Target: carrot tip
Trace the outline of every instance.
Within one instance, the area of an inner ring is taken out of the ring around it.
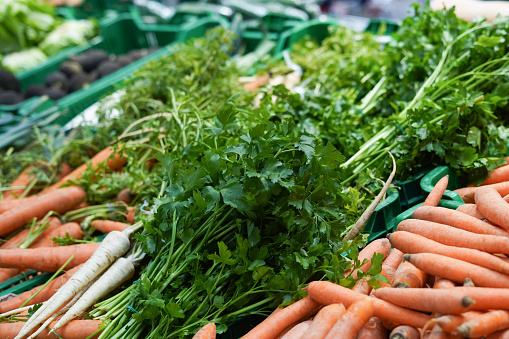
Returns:
[[[407,283],[401,282],[397,284],[396,283],[395,288],[410,288],[410,287]]]
[[[410,261],[411,257],[411,254],[406,254],[403,256],[403,260],[406,261]]]
[[[470,335],[470,327],[464,323],[457,328],[457,332],[462,336],[465,338],[468,338]]]
[[[475,302],[476,301],[471,298],[467,296],[466,295],[463,299],[462,297],[462,305],[466,307],[468,307],[474,304]]]

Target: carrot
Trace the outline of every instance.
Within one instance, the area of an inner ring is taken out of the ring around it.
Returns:
[[[456,207],[456,211],[458,211],[476,218],[482,220],[482,221],[491,225],[495,225],[491,222],[478,210],[477,205],[476,205],[472,203],[468,203],[470,204],[466,204],[460,205],[457,209]]]
[[[387,258],[383,261],[382,265],[382,269],[380,274],[386,277],[389,282],[388,283],[384,281],[379,281],[380,287],[390,287],[394,279],[397,268],[400,266],[403,257],[403,253],[397,249],[393,248],[391,252]]]
[[[395,328],[390,334],[389,339],[420,339],[420,332],[415,328],[407,325],[403,325]]]
[[[371,317],[364,327],[360,331],[358,335],[357,339],[386,339],[388,336],[388,331],[383,325],[382,321],[377,317]]]
[[[486,339],[509,339],[509,330],[500,330],[502,331],[498,331],[487,336],[486,335]]]
[[[301,322],[296,325],[291,329],[284,335],[280,338],[283,339],[300,339],[304,333],[308,330],[310,326],[312,321],[311,320],[307,320],[302,322]]]
[[[496,190],[490,187],[481,187],[476,191],[475,196],[475,201],[477,206],[479,210],[487,219],[496,224],[507,230],[509,229],[509,205]]]
[[[64,178],[71,173],[72,173],[73,169],[68,163],[64,162],[61,164],[61,168],[60,171],[57,175],[57,179],[60,180]]]
[[[350,305],[346,311],[336,322],[325,338],[326,339],[342,338],[343,339],[355,339],[360,331],[372,316],[373,314],[373,305],[372,300],[374,298],[368,297],[357,301]]]
[[[43,272],[55,272],[74,254],[74,259],[68,264],[67,268],[72,268],[87,261],[91,256],[95,250],[99,247],[100,243],[83,244],[55,247],[44,247],[33,249],[18,249],[0,250],[0,267],[30,269],[34,269]]]
[[[58,213],[63,213],[79,204],[85,199],[86,195],[85,191],[79,187],[66,187],[68,188],[59,189],[49,193],[40,196],[34,199],[28,204],[24,204],[8,211],[0,215],[0,235],[5,235],[23,226],[33,218],[43,218],[49,211],[54,211]]]
[[[366,295],[369,295],[372,290],[372,287],[369,285],[368,280],[366,277],[364,277],[359,280],[356,283],[352,289],[354,292]]]
[[[311,339],[324,339],[331,329],[338,320],[346,311],[345,307],[341,304],[332,304],[322,308],[314,318],[311,324],[302,336],[302,338]]]
[[[91,222],[91,226],[103,233],[108,233],[114,230],[118,231],[122,231],[131,225],[125,223],[107,220],[95,220]]]
[[[462,339],[462,336],[458,334],[454,335],[448,333],[442,330],[440,326],[436,325],[434,325],[434,326],[431,331],[432,332],[428,332],[422,337],[425,339]]]
[[[375,316],[383,320],[391,321],[396,323],[410,325],[419,328],[423,327],[431,318],[430,316],[400,307],[376,298],[369,297],[352,291],[345,287],[326,281],[314,281],[309,284],[307,289],[309,296],[319,303],[326,305],[337,303],[341,303],[348,307],[356,301],[366,298],[372,298],[373,307]]]
[[[83,232],[81,229],[80,225],[74,222],[70,222],[63,225],[55,229],[46,236],[36,242],[32,246],[32,248],[45,247],[54,247],[59,245],[53,241],[54,238],[63,237],[67,235],[72,238],[77,239],[83,239]]]
[[[33,200],[35,197],[31,196],[33,197],[28,197],[20,199],[14,199],[4,200],[0,201],[0,214],[4,213],[10,210],[23,204],[25,204]]]
[[[397,227],[397,231],[405,231],[420,235],[424,237],[446,245],[474,249],[490,253],[509,253],[509,239],[505,237],[490,235],[486,235],[478,234],[466,231],[449,226],[427,221],[412,219],[408,219],[401,222]]]
[[[429,253],[421,253],[419,254],[405,254],[404,259],[411,262],[416,267],[427,273],[445,278],[455,282],[462,283],[466,278],[470,278],[476,286],[486,287],[505,288],[509,287],[509,276],[503,274],[498,272],[487,269],[483,267],[465,262],[461,260],[455,259],[440,255]]]
[[[450,289],[409,288],[402,289],[390,288],[381,288],[373,292],[376,297],[396,305],[420,311],[429,312],[436,312],[446,314],[458,314],[463,313],[469,310],[474,301],[464,293],[452,293]]]
[[[472,308],[474,310],[509,310],[509,290],[507,289],[494,288],[476,287],[456,287],[453,292],[459,291],[464,293],[476,301]]]
[[[481,184],[481,186],[488,185],[509,181],[509,167],[507,166],[501,166],[489,172],[488,176],[485,181]]]
[[[442,177],[435,185],[432,190],[424,201],[423,206],[438,206],[438,204],[444,193],[447,188],[449,177],[449,175],[445,175],[447,176]]]
[[[397,269],[395,273],[393,281],[391,286],[397,288],[416,288],[423,287],[427,278],[427,274],[405,260]]]
[[[23,187],[27,186],[34,177],[32,173],[34,168],[31,166],[29,166],[24,169],[16,179],[12,182],[10,186],[12,187],[16,187],[20,186]],[[15,199],[20,196],[24,192],[25,188],[21,189],[15,189],[8,191],[4,192],[2,196],[6,200]]]
[[[267,318],[246,334],[242,339],[267,339],[276,337],[279,333],[289,325],[305,318],[317,312],[321,305],[310,297],[308,296],[298,301],[272,316]]]
[[[465,322],[478,317],[483,314],[477,311],[470,311],[459,315],[446,315],[436,318],[436,324],[440,326],[443,331],[447,333],[455,334],[458,327]]]
[[[369,244],[363,249],[359,252],[358,259],[361,263],[365,260],[369,260],[364,264],[360,268],[353,271],[352,275],[355,278],[357,278],[357,273],[359,269],[365,272],[371,267],[371,259],[375,253],[381,253],[386,257],[389,253],[391,249],[391,245],[387,239],[382,238],[374,241]],[[349,271],[345,272],[345,275],[349,274],[351,271],[350,269]]]
[[[68,175],[63,178],[56,183],[44,189],[41,193],[46,193],[55,190],[59,188],[63,185],[72,180],[74,181],[79,180],[82,175],[87,169],[90,166],[92,170],[96,170],[102,163],[106,162],[108,168],[113,171],[121,169],[125,165],[127,161],[127,157],[123,156],[121,157],[118,153],[114,153],[114,149],[112,147],[108,147],[98,153],[88,162],[84,164],[77,168]]]
[[[213,323],[209,323],[205,325],[191,338],[194,339],[215,339],[216,337],[216,325]]]
[[[448,246],[424,237],[420,235],[404,231],[399,231],[388,235],[390,241],[393,246],[408,254],[427,253],[433,253],[464,261],[496,271],[506,274],[509,274],[509,263],[498,257],[478,250],[467,248]]]
[[[28,235],[31,229],[25,228],[12,237],[10,239],[0,246],[0,249],[12,249],[17,248],[18,244],[24,240]],[[49,226],[39,236],[35,241],[37,241],[51,232],[55,229],[61,226],[61,223],[59,219],[55,217],[48,217]]]
[[[118,201],[122,201],[128,204],[131,203],[135,196],[129,188],[126,188],[124,189],[118,193],[117,198]]]
[[[136,213],[136,207],[134,206],[131,206],[127,207],[127,213],[128,211],[126,218],[127,223],[129,223],[131,224],[135,222],[134,217],[135,219]]]
[[[436,207],[422,206],[414,211],[412,216],[417,219],[430,221],[451,226],[471,232],[479,234],[496,235],[509,237],[509,232],[484,222],[476,218],[455,210],[441,207]],[[509,211],[509,204],[503,202],[507,205]]]
[[[463,337],[474,338],[479,338],[490,334],[500,330],[509,328],[509,312],[501,310],[495,310],[483,314],[476,317],[465,322],[458,327],[457,330]]]
[[[66,272],[66,273],[56,278],[52,281],[35,297],[26,304],[28,305],[32,305],[40,303],[45,301],[49,299],[82,265],[79,265]],[[5,301],[0,302],[0,313],[4,313],[15,309],[20,307],[23,303],[35,294],[43,285],[40,285],[28,291],[22,293],[15,297]]]
[[[466,287],[475,287],[475,285],[473,281],[469,278],[466,278],[464,281],[463,286]]]
[[[99,330],[102,323],[102,320],[76,320],[71,322],[67,325],[56,332],[60,336],[58,337],[54,334],[49,335],[49,331],[46,329],[36,336],[37,339],[55,339],[59,338],[72,339],[82,339],[87,338]],[[25,323],[26,322],[19,322],[11,323],[5,322],[0,324],[0,338],[5,339],[12,339],[16,337]],[[98,338],[100,334],[93,335],[92,339]]]
[[[452,281],[442,278],[437,278],[433,286],[434,289],[442,289],[455,288],[456,286]]]
[[[474,196],[476,192],[480,187],[464,187],[466,188],[461,188],[454,191],[454,192],[458,193],[465,203],[474,203]],[[491,187],[497,190],[501,196],[505,196],[509,194],[509,182],[501,182],[503,183],[499,183],[490,185],[482,186],[483,187]]]

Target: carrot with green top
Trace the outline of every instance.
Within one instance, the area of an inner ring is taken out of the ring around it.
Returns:
[[[192,339],[215,339],[216,337],[216,326],[214,323],[210,323],[205,325],[194,335]]]
[[[302,336],[302,338],[311,339],[324,339],[329,332],[338,320],[346,311],[345,307],[341,304],[332,304],[322,308],[314,318],[310,326]]]
[[[480,187],[475,194],[475,202],[479,210],[487,219],[496,224],[507,230],[509,229],[509,205],[496,190],[490,187]]]
[[[389,234],[388,237],[392,245],[407,254],[430,253],[437,254],[464,261],[496,271],[506,274],[509,274],[509,262],[504,261],[502,258],[477,250],[468,248],[449,246],[429,239],[420,235],[404,231],[397,231],[397,232]]]
[[[439,180],[428,195],[423,204],[423,206],[438,206],[438,204],[447,188],[448,185],[449,175],[446,175]]]
[[[476,317],[465,322],[458,327],[457,330],[463,337],[474,338],[480,338],[495,332],[501,330],[509,328],[509,312],[502,310],[495,310],[483,314]]]
[[[509,232],[492,225],[484,222],[476,218],[455,210],[441,207],[436,207],[422,206],[415,210],[412,216],[417,219],[430,221],[451,226],[468,231],[473,233],[491,235],[495,235],[509,237]],[[508,207],[509,210],[509,204],[505,203]]]
[[[429,274],[445,278],[458,283],[463,283],[466,278],[470,278],[476,286],[502,288],[509,288],[509,276],[498,272],[487,269],[483,267],[468,263],[464,261],[430,253],[422,253],[418,254],[406,254],[403,258],[418,268]]]
[[[60,180],[56,183],[44,189],[41,193],[49,192],[59,188],[64,185],[71,181],[75,181],[80,179],[83,174],[87,169],[90,166],[92,170],[96,170],[99,166],[105,162],[107,167],[112,171],[119,170],[127,163],[127,157],[114,152],[116,151],[111,147],[106,148],[98,153],[88,162],[82,165]]]
[[[445,314],[458,314],[467,312],[475,301],[463,292],[454,293],[449,289],[410,288],[399,289],[383,287],[373,292],[376,297],[398,306],[425,312],[435,312]]]
[[[267,339],[274,338],[288,326],[300,320],[302,320],[316,313],[320,309],[321,305],[313,299],[308,296],[296,302],[282,310],[267,318],[245,335],[242,339]]]
[[[15,180],[11,183],[10,187],[24,187],[7,191],[2,194],[4,200],[16,199],[24,193],[25,188],[34,178],[33,172],[34,168],[32,166],[28,166],[23,170]]]
[[[374,316],[387,321],[391,321],[396,323],[410,325],[421,329],[431,318],[429,315],[403,308],[376,298],[366,296],[355,292],[345,287],[326,281],[313,281],[308,285],[307,289],[309,296],[321,304],[326,305],[337,303],[341,303],[348,307],[356,301],[365,298],[372,298]]]
[[[383,254],[384,258],[388,255],[391,249],[391,245],[387,239],[382,238],[374,241],[369,244],[363,249],[359,252],[358,259],[361,263],[365,260],[368,261],[359,268],[353,271],[353,273],[351,269],[344,273],[347,275],[351,272],[353,277],[357,279],[357,273],[360,269],[365,272],[371,267],[371,260],[374,254],[377,253]]]
[[[80,225],[74,222],[70,222],[63,225],[57,228],[52,231],[46,236],[39,240],[33,244],[32,248],[43,247],[54,247],[59,245],[53,241],[54,238],[65,237],[68,235],[71,239],[72,238],[79,240],[83,238],[83,232],[81,229]]]
[[[509,238],[500,236],[477,234],[449,226],[427,221],[415,219],[408,219],[401,222],[397,227],[397,231],[406,231],[412,233],[417,234],[429,239],[446,245],[474,249],[490,253],[500,253],[509,254]]]
[[[360,331],[372,316],[373,314],[373,307],[372,298],[368,297],[354,302],[337,321],[324,339],[332,339],[336,338],[349,339],[355,339]]]
[[[40,196],[34,199],[29,204],[23,204],[4,213],[0,214],[0,235],[6,235],[23,226],[34,218],[43,218],[48,212],[53,211],[61,214],[69,210],[78,205],[86,199],[86,193],[81,187],[68,187],[67,188],[59,189]]]

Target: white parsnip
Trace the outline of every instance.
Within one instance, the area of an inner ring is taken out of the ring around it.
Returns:
[[[103,272],[116,260],[127,252],[130,246],[130,241],[124,232],[113,231],[108,234],[89,260],[87,260],[79,270],[40,308],[32,315],[15,338],[19,339],[23,338],[31,332],[38,324],[43,322],[59,309],[62,305],[73,297],[91,281],[96,277]]]
[[[132,277],[135,271],[135,268],[131,260],[124,258],[120,258],[83,294],[83,295],[66,313],[55,325],[51,331],[52,332],[56,331],[77,316],[95,304],[100,299],[115,289],[125,281]]]

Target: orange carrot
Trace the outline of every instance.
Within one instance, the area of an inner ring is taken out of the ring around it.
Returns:
[[[1,246],[0,245],[0,249],[12,249],[17,248],[18,244],[24,240],[28,235],[31,229],[25,228],[12,237]],[[59,219],[55,217],[49,217],[47,221],[50,222],[48,226],[39,236],[34,242],[38,241],[44,237],[55,229],[61,226],[61,223]],[[37,230],[37,225],[34,229]]]
[[[345,287],[326,281],[314,281],[309,284],[307,288],[309,296],[319,303],[326,305],[337,303],[341,303],[348,307],[356,301],[366,298],[372,298],[374,310],[373,315],[383,320],[386,320],[401,324],[411,325],[418,328],[422,327],[432,318],[428,315],[403,308],[376,298],[369,297],[355,292]]]
[[[67,280],[83,265],[78,265],[52,281],[35,297],[26,304],[31,305],[37,304],[43,302],[47,300],[54,294],[55,294],[60,287],[67,282]],[[23,303],[35,294],[43,285],[40,285],[28,291],[22,293],[15,297],[5,301],[0,302],[0,313],[4,313],[15,309],[20,307]]]
[[[435,185],[432,190],[424,201],[423,206],[438,206],[438,204],[443,195],[447,188],[449,177],[447,174],[446,176],[442,177]]]
[[[209,323],[205,325],[191,338],[194,339],[215,339],[216,337],[216,325],[213,323]]]
[[[372,300],[375,298],[368,297],[357,301],[350,305],[346,311],[336,322],[325,338],[326,339],[342,338],[343,339],[355,339],[360,331],[366,324],[373,314],[373,305]]]
[[[477,311],[470,311],[462,314],[456,315],[447,315],[441,316],[435,319],[435,323],[441,327],[441,329],[447,333],[455,334],[458,327],[463,323],[472,319],[475,319],[483,314]]]
[[[302,336],[302,338],[311,339],[324,339],[331,329],[338,320],[346,311],[345,307],[341,304],[332,304],[322,308],[314,318],[310,326]]]
[[[476,192],[480,187],[468,187],[464,188],[461,188],[454,191],[454,192],[458,193],[465,203],[474,203],[474,196]],[[490,185],[482,186],[483,187],[491,187],[497,190],[501,196],[505,196],[509,194],[509,180],[508,182],[504,182]]]
[[[423,287],[425,283],[427,278],[427,274],[416,267],[412,264],[407,261],[403,261],[397,269],[395,273],[393,281],[391,286],[397,288],[418,288]]]
[[[99,330],[102,323],[102,320],[73,320],[55,332],[59,337],[54,334],[50,335],[48,329],[43,330],[40,334],[35,337],[37,339],[55,339],[59,338],[72,339],[82,339],[87,338]],[[4,322],[0,324],[0,338],[5,339],[12,339],[16,337],[25,323],[26,322],[16,322],[12,323]],[[48,326],[51,328],[57,323],[54,321]],[[99,337],[100,333],[94,336],[90,339],[95,339]]]
[[[353,278],[357,278],[357,273],[359,269],[365,272],[371,267],[371,259],[375,253],[379,253],[384,255],[384,259],[388,255],[391,249],[391,245],[387,239],[382,238],[374,241],[367,245],[364,249],[359,252],[358,259],[361,263],[365,260],[369,260],[358,269],[354,270],[352,274]],[[349,274],[352,271],[350,270],[346,272],[345,271],[345,275]]]
[[[23,187],[27,186],[34,177],[35,176],[31,173],[33,172],[33,166],[29,166],[24,169],[16,179],[12,182],[10,186],[13,187],[19,187],[17,186]],[[14,199],[18,198],[25,190],[24,188],[22,189],[16,189],[4,192],[3,195],[3,199],[7,200]]]
[[[61,164],[61,168],[60,171],[57,175],[57,179],[60,180],[64,178],[71,173],[72,173],[73,169],[68,163],[64,162]]]
[[[485,181],[481,184],[481,186],[488,185],[509,181],[509,167],[507,166],[501,166],[489,172],[489,174]]]
[[[128,204],[131,203],[134,197],[134,195],[130,189],[128,188],[126,188],[124,189],[118,193],[117,198],[118,201],[122,201]]]
[[[369,285],[368,280],[366,277],[362,277],[364,278],[359,279],[356,283],[352,289],[354,292],[366,295],[369,295],[372,290],[372,287]]]
[[[89,258],[101,243],[90,243],[88,244],[83,244],[55,247],[45,247],[30,249],[18,249],[0,250],[0,267],[28,269],[34,269],[43,272],[55,272],[74,254],[74,259],[66,266],[69,269],[83,263]]]
[[[121,169],[125,165],[127,161],[127,157],[123,156],[121,157],[117,152],[116,154],[112,147],[108,147],[98,153],[88,162],[84,164],[77,168],[68,175],[63,178],[56,183],[44,189],[42,192],[43,193],[49,192],[59,188],[63,185],[72,180],[79,180],[82,175],[87,169],[90,166],[92,170],[96,170],[99,166],[106,161],[108,168],[113,171]]]
[[[458,314],[463,313],[469,310],[472,304],[474,304],[474,300],[462,292],[452,293],[450,289],[409,288],[402,289],[390,288],[381,288],[373,292],[376,297],[396,305],[420,311],[429,312],[436,312],[446,314]]]
[[[57,228],[50,233],[46,236],[36,242],[31,246],[32,248],[45,247],[54,247],[59,245],[53,241],[54,238],[63,237],[67,235],[72,238],[79,240],[83,238],[83,232],[81,229],[80,225],[74,222],[70,222],[63,225]]]
[[[457,330],[463,337],[474,338],[480,338],[484,336],[488,335],[497,331],[509,328],[509,312],[501,310],[495,310],[483,314],[476,317],[465,322],[458,327]]]
[[[405,254],[404,259],[411,262],[416,267],[429,274],[445,278],[455,282],[463,283],[466,278],[470,278],[476,286],[486,287],[505,288],[509,287],[509,276],[498,272],[487,269],[483,267],[465,262],[461,260],[455,259],[440,255],[429,253],[422,253],[418,254]]]
[[[457,209],[456,207],[456,211],[458,211],[476,218],[482,220],[482,221],[491,225],[495,225],[491,222],[478,210],[477,205],[476,205],[472,203],[468,203],[470,204],[466,204],[460,205]]]
[[[507,289],[496,288],[474,287],[455,287],[454,292],[458,291],[464,293],[476,301],[474,305],[472,305],[472,310],[509,310],[509,290]]]
[[[301,322],[292,327],[288,332],[281,337],[281,339],[300,339],[304,333],[308,330],[311,324],[312,320],[307,320],[302,322]]]
[[[91,226],[103,233],[108,233],[115,230],[118,231],[122,231],[131,225],[125,223],[107,220],[96,220],[92,221]]]
[[[498,331],[487,336],[486,335],[486,339],[509,339],[509,330],[500,330],[502,331]]]
[[[364,327],[361,330],[358,335],[357,339],[386,339],[388,336],[388,331],[383,325],[382,321],[377,317],[371,317]]]
[[[79,204],[85,199],[86,195],[85,191],[79,187],[66,187],[68,188],[59,189],[49,193],[40,196],[34,199],[28,204],[24,204],[8,211],[0,215],[0,235],[5,235],[23,226],[33,218],[43,218],[49,211],[54,211],[58,213],[63,213]]]
[[[393,246],[408,254],[427,253],[433,253],[464,261],[496,271],[506,274],[509,274],[509,263],[498,257],[478,250],[467,248],[448,246],[426,238],[420,235],[404,231],[399,231],[388,235],[390,241]]]
[[[466,231],[449,226],[427,221],[412,219],[408,219],[401,222],[397,227],[397,231],[405,231],[420,235],[424,237],[449,246],[462,247],[474,249],[490,253],[509,253],[509,239],[505,237],[490,235],[486,235],[478,234]]]
[[[484,222],[476,218],[455,210],[441,207],[435,207],[423,206],[414,211],[412,216],[417,219],[430,221],[451,226],[471,232],[479,234],[497,235],[502,236],[509,237],[509,232]],[[503,202],[507,205],[509,210],[509,204]]]
[[[379,281],[380,287],[390,287],[394,279],[397,268],[399,267],[402,261],[403,256],[403,252],[402,252],[395,248],[393,248],[391,252],[387,258],[383,261],[382,265],[382,269],[380,274],[386,277],[389,282],[388,283],[384,281]]]
[[[246,334],[242,339],[267,339],[276,337],[281,331],[291,324],[303,319],[317,312],[321,305],[317,302],[308,296],[296,302],[270,317],[267,318],[262,322]]]
[[[456,286],[452,281],[442,278],[437,278],[433,286],[434,289],[442,289],[455,288]]]
[[[423,339],[462,339],[462,336],[458,334],[454,335],[446,332],[442,330],[440,326],[436,325],[434,325],[431,331],[424,334]]]
[[[0,201],[0,214],[4,213],[10,210],[23,204],[25,204],[31,201],[35,198],[33,195],[32,197],[28,197],[20,199],[11,199]]]
[[[390,334],[389,339],[420,339],[420,332],[415,328],[407,325],[403,325],[395,328]]]
[[[136,207],[134,206],[131,206],[127,207],[127,213],[128,211],[126,218],[127,223],[133,224],[135,221],[134,219],[136,215]]]
[[[479,210],[487,219],[496,224],[507,230],[509,229],[509,205],[496,190],[490,187],[481,187],[476,191],[475,196],[475,201],[477,206]]]

